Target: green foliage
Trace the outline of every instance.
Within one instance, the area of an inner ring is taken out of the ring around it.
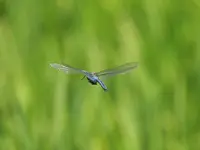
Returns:
[[[200,130],[199,126],[200,120],[199,116],[200,112],[200,21],[200,2],[196,0],[170,1],[118,0],[114,1],[98,0],[93,1],[59,0],[20,0],[16,1],[0,0],[0,150],[91,150],[200,150]],[[85,80],[80,80],[83,76],[70,76],[49,67],[49,63],[64,63],[91,71],[96,71],[117,66],[130,61],[139,62],[139,67],[129,74],[118,76],[105,81],[109,91],[105,92],[98,86],[92,86]]]

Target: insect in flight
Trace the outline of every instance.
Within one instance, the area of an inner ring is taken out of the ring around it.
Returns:
[[[138,66],[138,63],[136,62],[130,62],[114,68],[110,69],[103,70],[99,72],[89,72],[85,70],[80,69],[73,67],[72,67],[68,65],[53,63],[50,64],[50,66],[54,68],[66,72],[64,73],[73,74],[82,74],[85,76],[81,79],[84,79],[86,77],[89,82],[93,85],[97,85],[97,82],[102,87],[104,91],[106,91],[108,90],[106,86],[103,82],[102,79],[107,77],[119,74],[123,74],[128,72],[134,69]]]

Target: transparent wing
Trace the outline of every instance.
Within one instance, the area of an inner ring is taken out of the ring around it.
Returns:
[[[132,63],[127,63],[117,67],[110,69],[103,70],[99,72],[95,73],[95,75],[97,75],[99,77],[107,76],[111,76],[119,74],[123,74],[128,72],[134,69],[138,66],[138,63],[136,62],[130,62]]]
[[[68,65],[64,65],[55,63],[51,63],[50,66],[58,70],[64,71],[65,73],[72,74],[82,74],[87,75],[88,74],[87,71],[72,67]]]

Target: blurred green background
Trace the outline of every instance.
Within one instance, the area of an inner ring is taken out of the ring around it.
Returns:
[[[200,0],[168,0],[162,1],[150,0],[33,0],[0,0],[0,150],[200,150],[200,144],[200,25]],[[55,62],[59,63],[63,62],[72,66],[92,71],[98,71],[134,61],[139,63],[139,67],[129,74],[117,76],[105,81],[110,92],[104,92],[100,86],[92,86],[85,80],[80,80],[83,76],[70,76],[49,67],[49,63]]]

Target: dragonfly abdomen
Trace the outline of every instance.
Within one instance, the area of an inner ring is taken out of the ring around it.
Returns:
[[[108,90],[106,86],[102,81],[98,79],[97,81],[103,89],[105,91],[107,91]]]

